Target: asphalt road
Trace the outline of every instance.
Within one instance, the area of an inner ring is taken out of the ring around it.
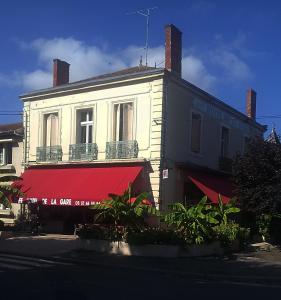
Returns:
[[[107,266],[79,263],[79,261],[66,263],[65,260],[53,260],[52,257],[44,259],[1,254],[0,257],[0,300],[21,299],[35,299],[39,300],[56,299],[73,299],[77,300],[92,299],[225,299],[281,299],[281,284],[270,284],[239,282],[225,280],[221,278],[218,280],[206,280],[178,275],[174,273],[156,271],[152,272],[142,269],[119,268],[118,266]]]

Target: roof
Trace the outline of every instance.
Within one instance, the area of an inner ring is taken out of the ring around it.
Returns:
[[[13,123],[9,124],[3,124],[1,125],[0,123],[0,133],[16,131],[19,131],[23,129],[23,124],[21,123]]]
[[[74,82],[77,83],[81,83],[90,81],[94,80],[103,79],[125,75],[133,74],[143,72],[145,71],[158,69],[160,68],[156,68],[147,66],[139,65],[141,66],[137,66],[123,69],[115,72],[109,73],[104,74],[93,77],[83,80]]]
[[[198,87],[182,78],[178,76],[174,76],[174,74],[164,68],[158,68],[141,65],[120,70],[112,73],[108,73],[82,80],[70,83],[36,91],[21,95],[20,98],[29,100],[31,100],[27,98],[34,98],[34,100],[38,100],[36,98],[41,96],[58,92],[66,92],[73,89],[78,88],[85,88],[104,83],[114,83],[114,82],[126,79],[138,78],[142,76],[156,75],[158,74],[163,75],[167,74],[173,76],[177,80],[185,85],[185,87],[189,88],[196,91],[201,94],[203,94],[216,105],[219,105],[220,107],[229,111],[237,117],[246,122],[249,122],[260,130],[264,132],[266,130],[265,126],[260,124],[254,120],[250,119],[244,114],[240,112],[234,108]]]
[[[4,124],[0,125],[0,138],[1,140],[6,139],[11,139],[22,140],[23,138],[24,131],[23,124],[21,123],[13,123],[9,124]]]
[[[118,80],[126,78],[134,78],[132,77],[143,75],[143,76],[156,73],[162,72],[165,70],[162,68],[158,68],[139,65],[141,66],[137,66],[123,69],[115,72],[109,73],[104,74],[78,81],[72,82],[54,87],[50,87],[45,89],[38,90],[26,93],[27,94],[20,95],[20,98],[31,97],[51,92],[61,91],[65,91],[79,86],[86,86],[90,84],[97,84],[106,81],[111,81]]]

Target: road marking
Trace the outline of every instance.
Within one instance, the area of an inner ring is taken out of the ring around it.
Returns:
[[[30,269],[30,267],[24,266],[15,265],[11,264],[3,263],[0,262],[0,267],[11,269],[20,270],[26,270]],[[2,269],[1,272],[4,272]]]
[[[16,259],[21,261],[23,260],[28,261],[32,261],[44,263],[50,264],[63,265],[73,265],[73,263],[67,262],[62,262],[54,260],[42,259],[43,258],[30,257],[18,255],[16,255],[0,253],[0,258],[3,257],[11,258]]]

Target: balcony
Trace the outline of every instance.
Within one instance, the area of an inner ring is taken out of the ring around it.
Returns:
[[[133,140],[131,141],[119,141],[107,142],[106,145],[106,159],[120,159],[137,158],[138,156],[138,152],[139,150],[137,141]]]
[[[96,143],[84,143],[80,144],[75,144],[69,145],[69,160],[72,161],[88,161],[97,160],[98,152],[98,148]]]
[[[62,150],[61,146],[57,145],[55,146],[49,146],[41,147],[37,147],[36,156],[36,162],[57,162],[62,160]]]
[[[232,172],[232,168],[233,160],[229,158],[222,156],[220,156],[219,159],[219,168],[220,170],[225,172],[230,173]]]

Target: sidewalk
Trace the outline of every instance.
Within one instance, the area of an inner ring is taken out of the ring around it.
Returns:
[[[60,254],[72,251],[77,249],[77,243],[78,237],[71,235],[47,234],[48,235],[36,236],[27,236],[13,237],[6,239],[0,239],[0,251],[23,255],[48,256]]]

